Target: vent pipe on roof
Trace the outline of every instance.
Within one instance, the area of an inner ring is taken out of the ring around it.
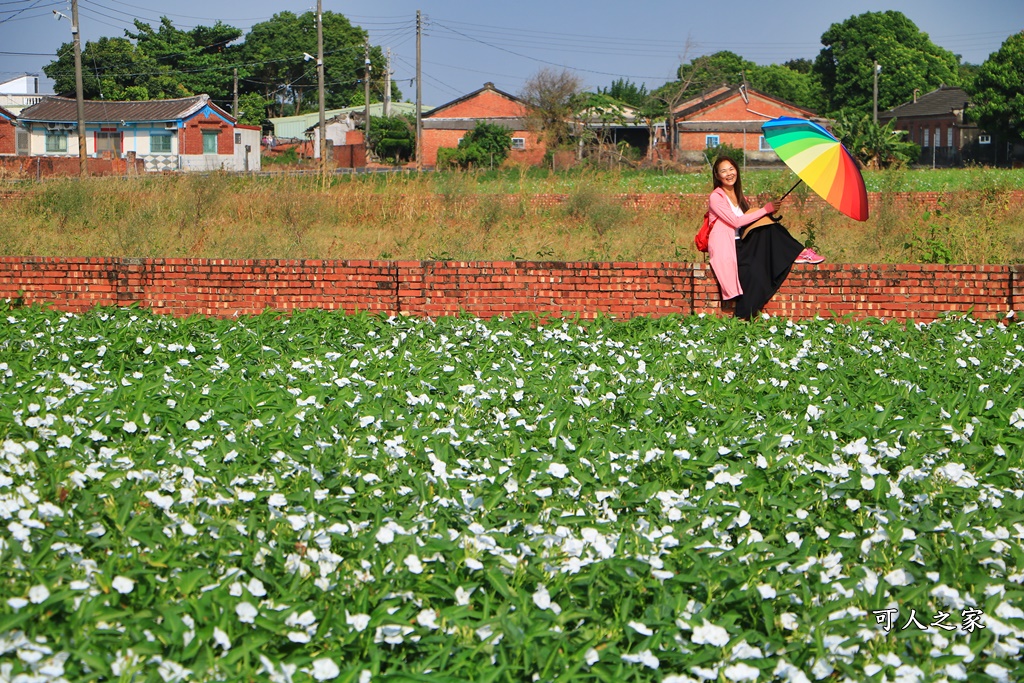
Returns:
[[[921,89],[915,88],[913,90],[913,103],[916,103],[918,98],[918,94],[920,90]]]

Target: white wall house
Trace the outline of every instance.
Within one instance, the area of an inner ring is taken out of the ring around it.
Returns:
[[[119,102],[85,101],[86,154],[91,157],[111,156],[116,158],[133,157],[143,160],[146,171],[224,171],[256,172],[260,170],[259,128],[238,125],[235,119],[209,100],[208,95],[166,100]],[[79,156],[77,102],[71,98],[45,97],[41,102],[23,110],[18,118],[19,126],[28,132],[28,154],[42,156]]]

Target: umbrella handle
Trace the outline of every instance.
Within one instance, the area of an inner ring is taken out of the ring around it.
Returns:
[[[786,198],[796,187],[800,185],[803,181],[802,179],[801,179],[788,190],[782,197],[778,198],[780,202]]]

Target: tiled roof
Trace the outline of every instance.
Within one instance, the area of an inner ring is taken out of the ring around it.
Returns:
[[[943,86],[938,89],[918,97],[916,102],[909,102],[879,114],[879,119],[944,115],[948,115],[954,110],[964,110],[969,102],[969,97],[965,91],[959,87]]]
[[[88,100],[84,102],[84,117],[87,122],[97,123],[104,122],[167,122],[185,118],[201,110],[208,105],[216,108],[206,94],[192,97],[166,100],[132,101],[114,101]],[[19,117],[22,121],[37,122],[77,122],[77,104],[75,99],[60,97],[46,97],[39,103],[24,109]],[[233,119],[225,112],[221,112],[226,116]]]
[[[6,109],[0,106],[0,117],[2,117],[12,121],[17,118],[13,113]]]

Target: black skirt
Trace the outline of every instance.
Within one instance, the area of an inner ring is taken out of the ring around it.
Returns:
[[[752,229],[744,238],[736,241],[738,274],[743,294],[736,299],[735,317],[749,319],[758,314],[786,279],[794,262],[803,249],[803,245],[795,239],[781,223],[773,223],[762,227]]]

